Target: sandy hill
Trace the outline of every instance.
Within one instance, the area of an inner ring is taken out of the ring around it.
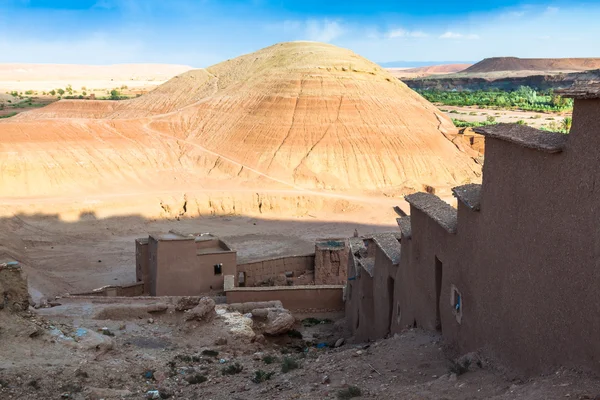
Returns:
[[[462,71],[468,73],[481,73],[505,71],[528,71],[551,72],[571,72],[591,70],[600,68],[600,58],[555,58],[529,59],[513,57],[495,57],[493,58],[487,58]]]
[[[0,189],[10,199],[38,197],[61,199],[91,199],[168,192],[186,193],[219,191],[226,192],[289,191],[292,199],[299,194],[346,193],[382,192],[388,190],[420,190],[423,184],[444,187],[476,179],[480,168],[443,136],[454,127],[436,108],[380,67],[346,49],[314,42],[294,42],[279,44],[200,70],[183,73],[148,94],[132,100],[116,102],[104,101],[66,100],[0,122]]]

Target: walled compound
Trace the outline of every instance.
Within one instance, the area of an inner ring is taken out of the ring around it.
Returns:
[[[350,240],[351,255],[348,265],[348,292],[346,308],[348,326],[360,340],[380,338],[413,326],[440,331],[450,346],[461,353],[484,349],[525,374],[543,371],[555,366],[572,366],[600,371],[600,260],[600,151],[600,88],[587,86],[562,93],[575,99],[572,130],[569,135],[539,131],[526,126],[502,124],[475,129],[486,138],[482,185],[471,184],[454,188],[453,192],[458,201],[457,210],[429,192],[407,195],[411,216],[398,218],[401,245],[388,237],[385,241],[375,238]]]

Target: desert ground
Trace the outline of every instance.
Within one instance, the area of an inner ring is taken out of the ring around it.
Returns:
[[[3,329],[3,344],[0,348],[0,392],[4,398],[17,399],[67,398],[72,399],[214,399],[349,399],[354,397],[368,399],[523,399],[527,400],[598,399],[600,384],[594,377],[580,372],[562,369],[550,371],[547,375],[525,380],[518,379],[482,353],[472,353],[449,360],[440,334],[411,329],[390,338],[368,343],[339,342],[347,335],[340,314],[296,315],[295,335],[269,338],[255,332],[249,317],[218,304],[213,317],[203,321],[183,321],[186,313],[176,311],[172,305],[150,298],[136,299],[135,304],[88,298],[64,298],[55,300],[55,307],[40,309],[26,318],[0,313]]]
[[[497,123],[515,123],[521,119],[524,123],[532,127],[539,129],[552,123],[561,124],[565,117],[571,117],[571,112],[557,113],[546,113],[527,111],[515,110],[487,109],[473,106],[469,107],[445,106],[440,104],[439,109],[452,118],[469,122],[484,122],[490,117],[494,118]]]
[[[450,187],[481,180],[481,165],[448,139],[456,130],[449,117],[379,66],[347,50],[314,42],[281,43],[204,69],[168,69],[159,77],[148,73],[79,73],[56,67],[55,78],[44,80],[47,72],[28,71],[43,77],[10,83],[13,90],[48,90],[71,83],[72,87],[157,86],[154,90],[127,101],[62,100],[0,120],[0,259],[19,259],[27,275],[34,307],[0,311],[0,392],[5,399],[76,399],[165,398],[197,399],[345,399],[357,396],[374,399],[531,399],[598,399],[600,382],[582,372],[566,370],[548,371],[548,375],[521,380],[485,354],[454,355],[437,334],[414,330],[372,343],[354,343],[345,328],[343,314],[297,315],[294,335],[266,338],[246,314],[227,308],[218,297],[214,315],[201,320],[184,321],[186,313],[173,307],[178,298],[116,299],[67,296],[106,285],[133,283],[135,276],[134,238],[175,230],[186,233],[215,233],[237,250],[240,262],[312,252],[315,239],[397,230],[395,206],[407,211],[402,195],[432,187],[445,200],[452,201]],[[300,367],[285,373],[284,363]],[[317,324],[303,322],[307,317],[317,318]]]
[[[458,73],[470,67],[473,64],[441,64],[439,65],[435,65],[423,67],[409,68],[387,68],[388,71],[394,76],[400,79],[407,78],[417,78],[435,75],[444,75]]]
[[[193,69],[189,66],[164,64],[128,64],[100,66],[96,65],[48,64],[0,64],[0,93],[15,91],[22,92],[30,90],[39,92],[48,91],[59,88],[64,88],[69,85],[79,92],[86,90],[90,92],[102,92],[124,86],[131,88],[149,90],[163,83],[177,75]]]

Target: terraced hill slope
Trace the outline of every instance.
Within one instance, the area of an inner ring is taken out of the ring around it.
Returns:
[[[295,203],[298,196],[360,195],[396,191],[420,190],[424,184],[436,187],[446,187],[477,179],[479,166],[447,140],[444,134],[454,129],[452,123],[433,106],[377,65],[345,49],[315,42],[294,42],[278,44],[216,65],[204,70],[193,70],[177,76],[148,94],[128,101],[107,101],[63,100],[41,109],[30,111],[0,122],[0,188],[5,199],[50,199],[70,201],[77,198],[93,201],[109,197],[139,197],[168,192],[186,194],[220,192],[247,192],[251,193],[282,192]]]

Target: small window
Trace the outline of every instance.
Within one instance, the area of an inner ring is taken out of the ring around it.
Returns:
[[[214,275],[221,275],[222,273],[222,263],[219,263],[214,265]]]
[[[463,297],[456,287],[452,284],[451,291],[451,305],[453,309],[453,314],[455,315],[456,319],[459,324],[461,323],[464,305]]]

